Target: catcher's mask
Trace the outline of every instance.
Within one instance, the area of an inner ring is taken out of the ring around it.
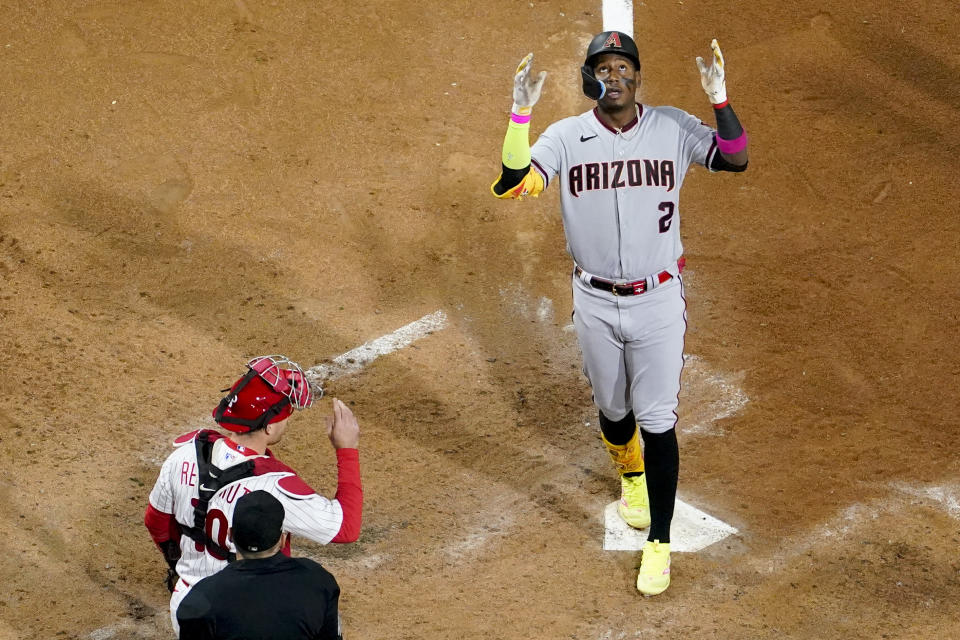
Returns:
[[[595,58],[601,54],[610,53],[621,55],[631,60],[635,64],[636,70],[640,69],[638,49],[634,41],[628,34],[618,31],[605,31],[594,37],[588,47],[584,63],[581,69],[583,93],[592,100],[600,100],[606,94],[606,87],[603,82],[597,79],[593,71]]]
[[[261,429],[268,424],[281,421],[289,417],[295,409],[304,409],[311,406],[314,398],[312,389],[299,365],[283,356],[271,355],[254,358],[247,363],[248,372],[237,380],[213,412],[213,417],[222,427],[236,433],[247,433]]]

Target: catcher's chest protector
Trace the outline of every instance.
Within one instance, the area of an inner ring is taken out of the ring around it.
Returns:
[[[198,480],[197,488],[199,497],[194,509],[194,520],[192,528],[179,523],[182,533],[199,543],[209,548],[219,556],[227,559],[231,562],[235,560],[235,554],[222,547],[208,535],[205,527],[209,501],[221,488],[238,480],[254,475],[254,460],[248,460],[224,470],[212,464],[212,449],[215,442],[224,436],[216,432],[202,429],[197,435],[195,440]]]

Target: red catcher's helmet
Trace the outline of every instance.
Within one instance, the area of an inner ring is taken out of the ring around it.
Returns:
[[[254,358],[247,363],[248,372],[235,383],[213,412],[213,417],[222,427],[236,433],[246,433],[260,429],[268,424],[281,421],[289,417],[295,409],[305,409],[313,403],[313,392],[301,367],[283,356],[271,355]]]

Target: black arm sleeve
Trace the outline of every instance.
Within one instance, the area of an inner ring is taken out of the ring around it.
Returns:
[[[719,109],[714,109],[717,122],[717,132],[719,137],[725,140],[735,140],[743,134],[743,128],[731,106],[728,102],[726,105]]]
[[[717,122],[717,137],[726,140],[735,140],[744,134],[744,130],[731,106],[728,103],[719,109],[714,109]],[[719,151],[714,155],[710,164],[710,168],[715,171],[742,172],[746,170],[748,163],[741,165],[736,165],[728,162]]]
[[[529,172],[530,165],[522,169],[510,169],[506,165],[502,165],[502,173],[499,182],[494,186],[494,190],[497,195],[501,195],[510,189],[518,185]]]
[[[747,169],[748,163],[741,165],[734,165],[726,160],[719,151],[714,154],[710,164],[710,168],[715,171],[738,172],[742,172]]]

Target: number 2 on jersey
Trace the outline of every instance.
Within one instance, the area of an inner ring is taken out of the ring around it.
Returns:
[[[673,219],[675,207],[675,203],[668,201],[660,203],[658,207],[659,211],[667,211],[664,215],[659,218],[659,229],[660,233],[666,233],[670,228]]]

